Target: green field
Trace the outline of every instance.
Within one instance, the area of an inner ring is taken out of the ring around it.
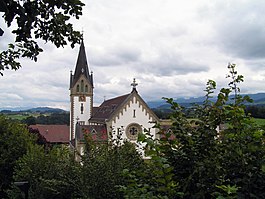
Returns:
[[[265,119],[258,118],[254,118],[254,119],[256,123],[257,124],[261,126],[264,125],[265,127]]]
[[[27,118],[27,117],[31,116],[36,117],[40,116],[40,113],[30,113],[24,114],[26,113],[21,114],[17,113],[18,114],[4,114],[5,116],[9,118],[14,120],[18,120],[20,121]],[[48,114],[42,114],[45,116],[50,115]]]
[[[16,114],[12,115],[10,114],[6,116],[8,117],[8,118],[16,120],[22,120],[28,117],[28,115]]]

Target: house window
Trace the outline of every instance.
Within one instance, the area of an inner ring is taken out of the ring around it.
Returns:
[[[83,103],[81,103],[81,108],[80,106],[81,114],[83,114],[84,108]]]
[[[76,88],[76,92],[77,92],[81,91],[79,90],[80,88],[79,87],[79,83]]]
[[[86,85],[85,88],[85,92],[88,92],[88,85]]]
[[[136,116],[136,110],[134,108],[133,113],[133,118],[137,117]]]

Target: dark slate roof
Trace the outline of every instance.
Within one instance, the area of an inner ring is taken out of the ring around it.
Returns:
[[[111,99],[105,101],[98,107],[96,112],[95,112],[90,120],[91,121],[100,121],[104,122],[105,120],[110,118],[110,116],[114,113],[116,109],[122,105],[130,95],[131,94],[127,94],[122,96],[121,96]]]
[[[76,136],[77,140],[83,141],[85,137],[85,135],[87,135],[91,136],[92,140],[97,142],[99,141],[104,142],[108,140],[107,132],[107,128],[105,124],[101,124],[103,125],[79,125],[77,129]]]
[[[74,74],[70,76],[70,88],[72,88],[78,80],[80,78],[81,74],[84,74],[85,76],[91,84],[93,87],[93,77],[92,73],[90,76],[89,72],[87,60],[86,55],[85,48],[83,40],[82,39],[81,43],[77,60]]]
[[[92,107],[92,118],[93,116],[99,109],[99,107]]]
[[[69,142],[70,130],[69,126],[65,125],[44,125],[38,124],[36,125],[30,125],[30,128],[34,129],[38,129],[41,135],[44,136],[47,141],[51,143],[67,143]]]

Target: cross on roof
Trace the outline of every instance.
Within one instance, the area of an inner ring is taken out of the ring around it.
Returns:
[[[82,28],[81,35],[83,41],[84,37],[84,31],[82,26]]]
[[[136,87],[138,84],[137,82],[136,84],[136,79],[134,77],[133,82],[132,84],[131,82],[131,86],[134,88],[132,89],[136,89]]]

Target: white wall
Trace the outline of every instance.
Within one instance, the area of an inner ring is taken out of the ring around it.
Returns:
[[[79,118],[78,122],[83,121],[84,121],[86,126],[88,124],[88,120],[91,116],[91,97],[86,96],[86,101],[84,102],[79,102],[79,96],[74,96],[73,98],[74,108],[73,115],[74,121],[73,125],[74,131],[74,138],[75,136],[75,128],[77,121],[77,117]],[[84,106],[83,113],[84,114],[81,114],[81,103],[83,103],[83,108]]]
[[[158,130],[154,128],[153,129],[154,123],[150,123],[150,122],[155,120],[147,111],[140,103],[140,102],[136,100],[136,97],[133,97],[133,102],[130,101],[129,103],[122,112],[118,114],[110,124],[111,125],[116,133],[118,128],[122,128],[123,130],[122,135],[122,139],[127,139],[126,133],[125,131],[127,126],[133,123],[136,123],[142,126],[142,131],[144,134],[144,128],[149,129],[154,139]],[[134,111],[135,109],[135,117],[133,117]],[[143,153],[143,150],[139,152]],[[130,141],[133,142],[137,142],[135,141]],[[142,147],[144,146],[139,146]]]

